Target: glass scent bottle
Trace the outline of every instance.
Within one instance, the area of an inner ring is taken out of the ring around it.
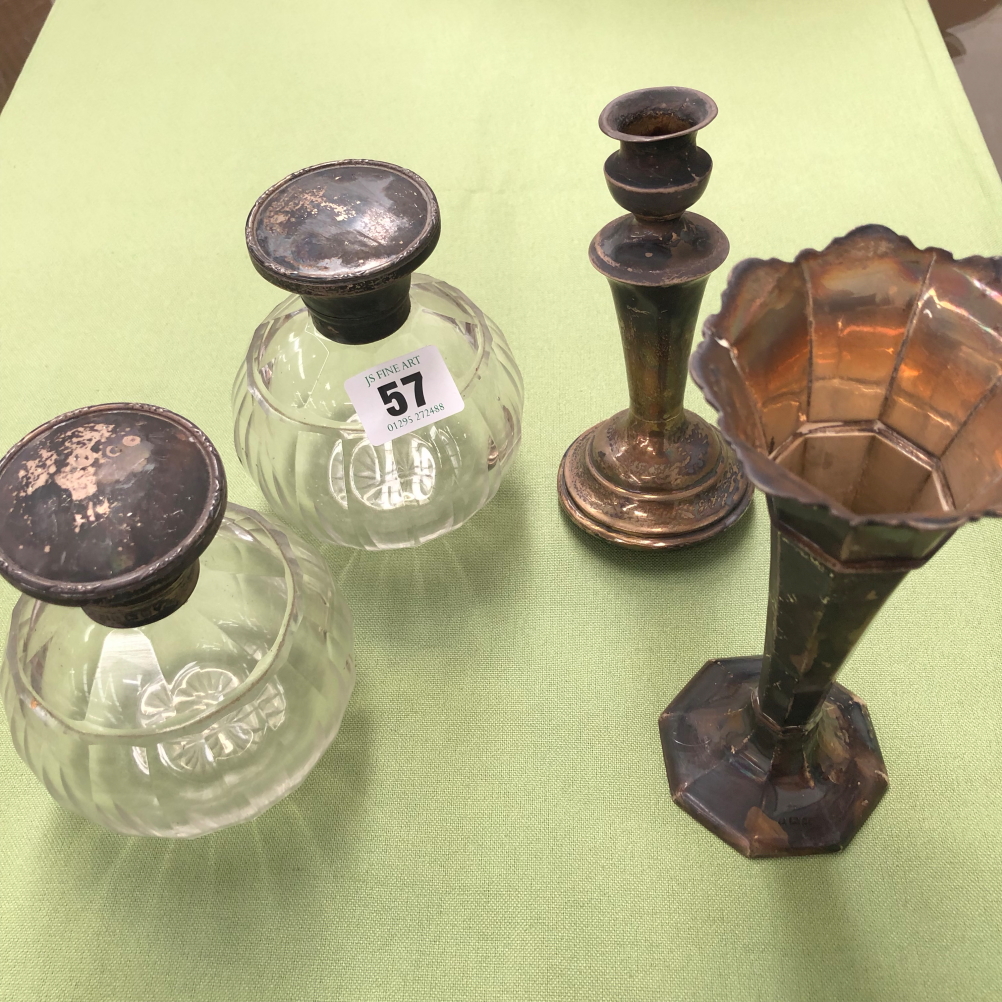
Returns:
[[[374,550],[418,545],[460,526],[493,497],[519,446],[523,400],[522,378],[502,331],[460,290],[415,270],[434,250],[440,231],[438,203],[427,183],[408,170],[379,161],[345,160],[309,167],[278,182],[257,200],[247,220],[246,237],[251,259],[261,275],[290,294],[257,328],[233,389],[236,453],[273,507],[292,524],[337,544]]]
[[[65,413],[32,432],[0,459],[0,574],[23,593],[15,605],[0,681],[0,690],[16,751],[59,803],[118,833],[189,838],[257,816],[300,784],[336,734],[354,684],[350,613],[323,561],[312,549],[250,510],[226,502],[225,472],[214,446],[196,426],[167,410],[144,404],[106,404]]]

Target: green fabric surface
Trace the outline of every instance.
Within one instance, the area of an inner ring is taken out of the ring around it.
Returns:
[[[625,90],[673,82],[706,90],[722,111],[701,137],[716,166],[699,209],[729,234],[732,256],[708,287],[702,314],[716,311],[728,267],[747,256],[787,257],[871,221],[960,254],[1002,254],[1002,188],[924,0],[550,2],[174,0],[59,0],[0,121],[0,446],[69,407],[110,400],[155,401],[193,418],[221,448],[235,502],[264,507],[231,448],[230,383],[255,325],[282,295],[254,274],[243,245],[243,220],[256,195],[288,172],[327,159],[364,156],[398,162],[424,175],[442,202],[443,238],[425,270],[462,288],[503,326],[526,377],[523,451],[495,501],[462,529],[420,549],[379,554],[325,550],[356,616],[359,681],[339,737],[301,788],[257,821],[188,843],[119,838],[58,809],[0,734],[0,998],[14,1000],[468,999],[989,1000],[1002,995],[1000,577],[1002,526],[987,521],[966,528],[892,597],[839,678],[868,702],[892,779],[890,792],[848,850],[835,856],[760,862],[744,860],[670,803],[655,718],[707,658],[761,651],[769,566],[765,498],[726,536],[687,552],[655,556],[623,552],[584,537],[560,516],[554,483],[561,452],[582,429],[626,405],[625,376],[609,288],[586,260],[589,238],[619,212],[603,184],[602,161],[615,147],[595,126],[603,104]],[[6,624],[15,593],[3,585],[0,612]],[[710,413],[691,384],[688,406]]]

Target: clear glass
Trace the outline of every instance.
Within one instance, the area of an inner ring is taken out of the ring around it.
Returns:
[[[257,513],[230,504],[220,530],[201,557],[199,581],[188,602],[168,618],[137,629],[113,629],[99,625],[78,608],[54,606],[23,595],[15,606],[0,682],[0,689],[16,751],[59,803],[112,830],[131,835],[191,838],[256,816],[295,789],[336,735],[354,684],[351,617],[326,565],[313,550],[272,526]]]
[[[371,550],[418,545],[460,526],[493,497],[520,444],[523,397],[522,377],[502,333],[463,293],[441,281],[417,273],[412,276],[410,317],[398,331],[381,341],[357,346],[337,343],[319,334],[298,295],[283,301],[256,330],[247,357],[236,378],[233,399],[236,449],[241,462],[259,485],[271,505],[291,523],[334,543]],[[428,345],[437,345],[465,401],[464,411],[379,446],[370,444],[343,385],[346,379],[370,367]]]

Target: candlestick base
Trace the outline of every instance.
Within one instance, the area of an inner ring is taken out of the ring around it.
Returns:
[[[865,704],[841,685],[833,683],[820,711],[808,727],[779,729],[757,711],[755,698],[762,664],[759,656],[709,661],[658,718],[671,793],[676,804],[746,857],[774,857],[838,851],[846,846],[874,810],[888,786],[887,772]]]
[[[626,410],[584,432],[569,446],[561,462],[558,478],[558,496],[567,515],[583,530],[606,541],[635,549],[672,549],[701,542],[731,527],[747,509],[753,492],[732,451],[715,429],[688,410],[668,429],[636,420]]]

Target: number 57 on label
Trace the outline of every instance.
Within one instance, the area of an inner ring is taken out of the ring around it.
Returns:
[[[346,380],[344,386],[371,444],[380,445],[462,411],[465,403],[437,347],[426,346],[408,354],[382,362]]]

